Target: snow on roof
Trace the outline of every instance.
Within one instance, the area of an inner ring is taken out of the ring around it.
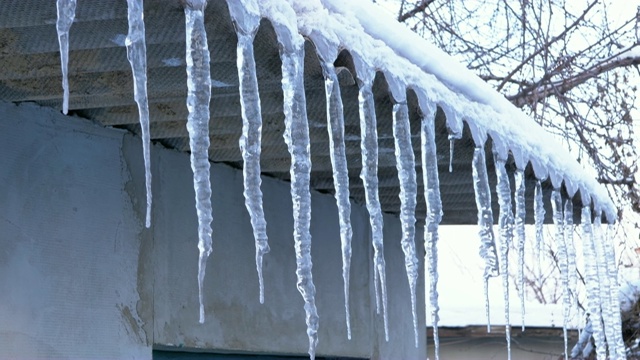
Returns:
[[[482,145],[490,135],[497,151],[504,156],[510,150],[517,166],[522,169],[530,161],[538,178],[543,179],[549,177],[554,187],[560,187],[563,181],[571,197],[580,189],[583,204],[588,204],[593,200],[596,208],[603,211],[610,222],[616,220],[616,209],[604,188],[557,142],[552,140],[542,128],[481,79],[450,56],[394,20],[384,10],[366,0],[275,0],[259,2],[259,10],[262,16],[293,33],[298,32],[313,41],[321,58],[327,61],[333,61],[341,49],[347,49],[355,59],[358,79],[369,75],[362,70],[381,71],[385,76],[395,100],[401,102],[405,100],[406,89],[415,90],[423,114],[433,113],[435,103],[444,110],[447,118],[447,124],[455,134],[461,134],[464,120],[469,126],[477,145]],[[291,40],[295,42],[302,42],[302,37]],[[297,21],[295,29],[293,23],[294,16]]]

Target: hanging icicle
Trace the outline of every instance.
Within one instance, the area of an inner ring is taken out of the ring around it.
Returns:
[[[525,300],[524,277],[524,263],[525,233],[525,220],[526,216],[525,199],[525,177],[524,170],[517,168],[514,175],[516,191],[515,189],[515,232],[517,239],[517,245],[518,265],[517,270],[519,295],[521,308],[521,330],[525,331]]]
[[[586,303],[589,314],[589,323],[593,330],[593,337],[595,341],[596,350],[598,359],[606,360],[607,354],[607,349],[602,321],[602,316],[599,298],[600,290],[600,283],[598,279],[598,261],[595,249],[593,229],[591,221],[591,211],[589,206],[585,205],[582,209],[581,220],[582,218],[583,246],[583,251],[585,271],[585,281],[587,293]],[[574,357],[573,353],[576,349],[571,352]]]
[[[369,213],[372,232],[372,243],[374,250],[374,289],[376,296],[376,312],[380,314],[381,302],[382,306],[385,336],[386,341],[389,341],[388,329],[386,276],[383,240],[383,221],[378,192],[378,146],[377,125],[374,100],[372,89],[374,73],[370,68],[363,66],[358,71],[360,125],[361,131],[362,168],[360,177],[363,181],[365,192],[366,206]]]
[[[144,9],[143,0],[127,0],[128,8],[128,16],[129,32],[125,42],[127,51],[127,57],[131,65],[134,82],[134,97],[138,107],[142,138],[145,173],[146,199],[147,204],[145,226],[149,229],[151,222],[152,196],[151,181],[150,154],[149,112],[147,90],[147,67],[146,54],[145,29],[143,15]]]
[[[188,89],[187,106],[189,113],[187,123],[187,128],[189,135],[191,155],[191,166],[194,176],[194,183],[198,224],[199,244],[199,262],[198,279],[200,310],[200,323],[204,322],[203,284],[206,268],[206,264],[208,257],[212,251],[211,226],[212,219],[210,169],[208,153],[210,143],[209,136],[209,121],[210,115],[209,104],[211,97],[210,57],[207,41],[204,18],[204,12],[206,5],[206,0],[187,0],[185,4],[187,82]]]
[[[422,159],[422,170],[424,186],[424,194],[427,207],[427,214],[424,234],[424,238],[429,278],[429,291],[430,317],[432,322],[435,360],[439,360],[439,337],[438,333],[439,311],[437,286],[438,280],[438,254],[437,250],[438,234],[438,229],[442,216],[442,205],[439,186],[439,177],[438,172],[434,125],[435,117],[435,110],[431,108],[431,111],[426,111],[421,123]]]
[[[540,268],[541,259],[543,255],[544,237],[543,232],[543,228],[545,213],[541,180],[539,178],[536,183],[534,197],[534,215],[535,227],[536,239],[534,251],[534,254],[538,262],[538,267]]]
[[[309,132],[306,111],[306,100],[304,88],[304,43],[285,42],[279,37],[282,66],[282,84],[284,100],[285,128],[284,138],[291,156],[291,193],[293,205],[294,229],[294,235],[297,269],[297,287],[305,302],[307,333],[309,340],[309,354],[312,360],[315,359],[315,351],[318,340],[317,332],[319,319],[315,302],[315,287],[312,276],[311,241],[310,227],[311,211],[310,177],[311,165]]]
[[[62,77],[63,95],[63,115],[68,113],[69,94],[68,71],[69,41],[69,31],[75,17],[76,0],[57,0],[56,4],[57,8],[57,15],[56,28],[58,37],[60,52]]]
[[[611,323],[613,327],[613,338],[610,342],[610,355],[611,357],[615,356],[620,359],[625,358],[626,354],[624,341],[621,333],[622,329],[619,298],[617,295],[620,289],[618,281],[618,270],[614,246],[614,234],[613,227],[616,225],[610,224],[607,227],[607,236],[601,239],[604,247],[604,257],[606,260],[607,271],[611,286],[610,291],[611,293],[609,306],[611,310]]]
[[[400,217],[402,229],[401,245],[404,255],[405,267],[409,284],[413,318],[415,346],[418,347],[418,325],[416,292],[418,273],[418,263],[415,246],[415,212],[417,197],[417,187],[415,165],[415,159],[412,145],[408,109],[406,98],[393,105],[393,130],[396,159],[396,165],[400,186]]]
[[[263,207],[263,195],[261,189],[261,169],[260,165],[262,120],[261,113],[261,104],[259,94],[253,43],[260,21],[260,16],[257,8],[253,13],[247,10],[248,2],[244,4],[228,1],[230,11],[233,18],[238,39],[237,48],[237,64],[241,110],[243,125],[239,144],[244,164],[243,169],[243,178],[245,205],[249,214],[253,231],[256,252],[255,259],[259,285],[259,302],[264,304],[263,258],[270,250],[266,228],[266,222]]]
[[[620,316],[619,303],[615,308],[611,306],[612,302],[612,294],[617,294],[617,286],[615,287],[616,291],[613,291],[614,288],[612,282],[617,283],[617,279],[610,279],[608,268],[608,263],[605,252],[605,241],[601,222],[602,212],[597,209],[593,227],[593,242],[596,258],[597,273],[599,284],[599,298],[605,335],[610,357],[617,352],[615,340],[618,329],[615,328],[615,316]]]
[[[489,278],[498,276],[499,273],[498,260],[494,235],[492,226],[493,222],[493,215],[491,205],[491,192],[488,179],[484,147],[481,145],[475,147],[473,161],[473,175],[476,205],[478,210],[478,216],[479,236],[481,241],[480,250],[480,256],[485,260],[484,279],[485,308],[487,319],[487,331],[490,332],[490,320],[489,305],[488,282]]]
[[[335,196],[338,209],[342,258],[342,269],[345,303],[345,313],[348,339],[351,339],[350,311],[349,306],[349,284],[351,260],[351,249],[352,229],[350,220],[351,208],[349,197],[349,181],[344,138],[344,119],[342,99],[337,74],[332,62],[321,62],[325,79],[325,88],[327,107],[327,118],[329,137],[329,145],[335,191]]]
[[[577,295],[577,282],[578,280],[576,264],[576,252],[573,237],[574,228],[573,213],[573,204],[570,197],[565,203],[564,212],[564,227],[565,231],[564,236],[564,241],[566,246],[567,252],[568,277],[569,285],[569,290],[572,300],[570,306],[570,314],[576,315],[579,309],[578,305],[579,303]]]
[[[558,254],[558,265],[560,272],[562,287],[563,311],[563,327],[564,349],[564,354],[565,360],[568,360],[568,339],[567,332],[569,319],[570,303],[569,277],[568,272],[568,258],[564,235],[565,230],[564,225],[564,218],[561,193],[559,187],[553,190],[551,197],[551,202],[553,213],[553,219],[556,229],[554,236]]]

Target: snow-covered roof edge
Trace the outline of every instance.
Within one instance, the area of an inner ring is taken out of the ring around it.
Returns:
[[[477,76],[446,53],[395,21],[384,11],[374,4],[360,0],[272,0],[259,2],[260,15],[278,26],[286,28],[291,32],[297,32],[314,42],[320,56],[327,61],[333,61],[341,49],[346,49],[364,66],[384,73],[396,101],[405,101],[403,88],[415,90],[423,113],[430,113],[436,103],[446,112],[447,124],[454,133],[461,134],[464,120],[469,126],[476,144],[483,144],[490,135],[497,151],[504,156],[511,151],[518,167],[523,169],[530,161],[537,177],[543,179],[549,177],[554,187],[559,188],[564,181],[569,196],[573,196],[580,189],[583,204],[589,204],[593,200],[595,209],[604,211],[610,223],[616,220],[616,208],[606,191],[557,141],[550,139],[546,131]]]

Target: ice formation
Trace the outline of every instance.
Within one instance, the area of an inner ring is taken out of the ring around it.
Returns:
[[[194,184],[197,214],[198,218],[199,252],[198,281],[200,308],[199,322],[204,323],[203,285],[207,260],[212,250],[211,228],[212,216],[210,173],[208,154],[210,144],[209,133],[209,121],[210,115],[209,104],[211,96],[210,56],[208,48],[204,17],[204,12],[206,5],[206,0],[188,0],[185,7],[187,83],[188,89],[187,102],[188,114],[187,128],[189,135],[191,167],[194,175]]]
[[[378,147],[377,124],[372,86],[373,86],[374,72],[368,65],[361,62],[358,58],[353,57],[357,68],[359,84],[359,102],[361,137],[362,165],[361,176],[365,189],[366,206],[369,213],[372,232],[372,242],[374,250],[374,287],[376,302],[376,311],[379,315],[382,304],[385,338],[388,342],[387,290],[383,238],[383,221],[381,207],[378,194],[378,178],[377,174],[378,164]]]
[[[352,55],[359,89],[361,172],[372,236],[376,312],[383,315],[385,339],[389,339],[382,213],[378,190],[378,142],[376,112],[372,88],[375,71],[382,71],[393,94],[393,132],[401,202],[402,247],[410,290],[415,340],[418,347],[416,287],[419,267],[415,246],[415,213],[418,190],[406,95],[407,87],[415,90],[423,117],[421,121],[421,162],[427,211],[424,236],[429,283],[430,320],[434,329],[435,357],[439,358],[438,317],[438,229],[442,216],[435,139],[434,118],[437,104],[444,110],[450,135],[449,172],[453,170],[454,141],[462,135],[462,118],[466,119],[476,143],[472,166],[480,239],[480,254],[485,261],[484,278],[487,318],[489,323],[488,280],[501,272],[505,294],[507,341],[509,347],[508,286],[508,251],[515,230],[518,256],[518,278],[524,330],[524,293],[523,289],[525,197],[525,166],[530,162],[539,181],[535,184],[534,211],[537,257],[542,254],[544,211],[541,180],[550,177],[555,190],[552,195],[553,219],[557,226],[555,237],[562,274],[565,332],[570,307],[577,301],[576,288],[575,250],[573,246],[573,211],[570,199],[563,205],[559,190],[563,181],[571,198],[579,188],[583,197],[582,224],[588,311],[591,317],[571,355],[590,353],[589,337],[594,337],[599,358],[624,355],[617,300],[613,295],[617,285],[613,245],[604,240],[600,222],[602,209],[610,222],[615,220],[615,209],[603,189],[584,173],[576,162],[563,157],[559,145],[546,142],[543,131],[494,91],[439,50],[397,24],[379,21],[383,16],[366,1],[320,0],[226,1],[237,30],[237,64],[243,125],[240,146],[244,164],[243,172],[245,204],[250,215],[256,245],[256,265],[260,287],[260,302],[265,301],[261,259],[269,251],[261,191],[260,164],[262,119],[253,43],[261,18],[268,18],[274,26],[280,50],[285,122],[284,140],[291,155],[291,192],[293,207],[297,286],[304,300],[310,357],[314,359],[318,336],[318,318],[312,272],[310,222],[311,212],[310,177],[311,163],[310,144],[304,84],[304,36],[314,40],[324,73],[331,161],[339,216],[347,334],[351,338],[349,303],[349,280],[352,231],[350,221],[349,183],[345,151],[344,115],[334,62],[338,48],[348,49]],[[211,88],[210,61],[204,18],[205,0],[185,0],[188,128],[198,221],[200,323],[204,321],[203,283],[207,259],[211,252],[211,190],[208,155]],[[147,227],[150,222],[151,199],[145,41],[142,0],[128,0],[130,30],[125,42],[133,73],[135,98],[139,108],[143,139],[147,193]],[[56,24],[60,46],[64,92],[63,111],[67,114],[69,91],[67,76],[69,30],[75,15],[75,0],[57,0],[58,20]],[[500,206],[500,262],[494,236],[490,189],[484,148],[488,133],[499,147],[495,159],[498,201]],[[516,160],[515,185],[515,217],[512,211],[512,195],[505,163],[510,152]],[[591,199],[596,210],[595,224],[591,224]],[[167,67],[181,65],[165,58]]]
[[[138,106],[142,140],[145,171],[146,201],[147,205],[145,222],[145,226],[149,229],[151,222],[152,196],[151,181],[150,152],[149,111],[147,91],[147,67],[146,54],[145,29],[143,15],[143,0],[127,0],[128,12],[129,33],[125,41],[128,59],[131,65],[134,82],[134,97]]]
[[[416,306],[416,290],[419,268],[415,246],[415,213],[417,197],[417,186],[415,166],[415,159],[412,147],[408,108],[406,101],[406,89],[398,84],[393,80],[389,80],[395,90],[393,96],[397,102],[393,107],[393,130],[396,159],[396,165],[400,186],[400,218],[402,230],[401,246],[404,254],[405,267],[409,283],[413,321],[415,346],[418,347],[418,322]]]
[[[433,329],[434,355],[436,360],[439,360],[439,337],[438,332],[439,310],[437,286],[438,280],[438,253],[437,249],[438,237],[438,229],[442,216],[442,203],[440,195],[434,123],[435,121],[435,109],[428,104],[423,105],[425,115],[422,119],[421,126],[421,149],[422,169],[424,188],[424,195],[427,206],[427,213],[424,232],[424,239],[427,262],[426,266],[429,277],[429,292],[428,290],[430,317]]]
[[[344,120],[342,100],[336,70],[331,62],[325,61],[322,65],[325,78],[325,87],[327,107],[327,127],[329,134],[329,145],[336,199],[338,209],[342,258],[342,269],[345,303],[345,313],[348,339],[351,339],[351,331],[349,301],[349,288],[350,280],[352,227],[350,222],[351,206],[349,198],[349,183],[344,136]]]
[[[505,313],[505,330],[507,346],[507,358],[511,360],[511,325],[509,315],[509,269],[508,256],[509,248],[513,240],[513,231],[514,223],[511,200],[511,190],[508,173],[506,167],[506,159],[500,154],[497,151],[494,155],[494,161],[497,179],[497,183],[496,187],[499,205],[500,248],[500,261],[499,266],[503,285]]]
[[[57,15],[56,28],[59,42],[61,63],[63,93],[63,112],[65,115],[68,113],[69,95],[68,70],[69,38],[69,31],[75,17],[76,0],[57,0],[56,4],[57,8]]]
[[[310,227],[311,209],[310,178],[311,165],[309,131],[306,110],[306,100],[304,88],[304,47],[302,41],[295,41],[290,38],[294,35],[282,31],[277,33],[280,46],[280,55],[282,62],[282,85],[284,100],[285,128],[284,139],[291,156],[291,193],[293,205],[294,229],[294,235],[297,269],[297,287],[305,302],[307,333],[309,340],[309,354],[312,360],[315,358],[315,351],[318,340],[318,316],[315,301],[315,287],[312,276],[311,241]]]
[[[237,48],[237,63],[241,111],[243,121],[242,132],[239,143],[244,164],[243,169],[243,174],[245,205],[249,213],[253,230],[256,252],[255,258],[259,284],[259,303],[264,303],[263,256],[270,251],[266,229],[266,223],[263,206],[263,195],[261,189],[261,170],[260,166],[262,119],[255,60],[254,56],[253,43],[260,21],[259,10],[254,2],[246,2],[245,6],[238,2],[230,2],[229,9],[233,18],[238,39]]]
[[[483,273],[484,281],[485,307],[487,319],[487,331],[490,331],[490,323],[488,283],[490,277],[496,277],[499,273],[498,259],[493,228],[493,214],[491,206],[491,192],[488,179],[485,155],[483,144],[477,144],[474,153],[472,166],[475,195],[475,199],[478,211],[478,216],[479,235],[481,243],[480,248],[480,256],[484,259],[485,263],[484,274]]]
[[[567,246],[565,240],[565,217],[563,213],[563,204],[560,189],[555,188],[552,193],[551,200],[553,215],[553,220],[556,228],[555,233],[555,240],[558,256],[557,256],[560,273],[562,288],[563,310],[563,326],[564,350],[565,360],[568,360],[568,338],[567,334],[568,328],[570,305],[570,291],[569,272]]]

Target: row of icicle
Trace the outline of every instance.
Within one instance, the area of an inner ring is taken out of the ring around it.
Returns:
[[[303,80],[304,49],[301,42],[290,39],[298,35],[277,31],[282,65],[285,124],[284,139],[291,155],[291,191],[293,206],[297,286],[304,299],[310,357],[314,359],[317,342],[318,316],[315,304],[315,289],[312,277],[310,218],[311,214],[309,133]],[[208,159],[211,86],[210,63],[204,16],[206,0],[186,0],[185,4],[188,128],[198,221],[200,323],[204,322],[203,282],[207,258],[212,250],[210,165]],[[237,63],[243,124],[240,146],[244,163],[243,171],[245,204],[250,215],[255,241],[260,303],[264,303],[264,286],[262,272],[263,256],[269,251],[260,185],[261,109],[253,48],[253,41],[261,20],[256,2],[243,3],[230,1],[229,6],[238,37]],[[502,273],[505,302],[505,318],[508,353],[510,359],[510,336],[508,276],[508,249],[515,235],[518,254],[518,273],[522,319],[524,325],[524,249],[525,187],[524,170],[518,169],[515,174],[515,217],[512,211],[509,179],[505,166],[507,160],[496,153],[495,158],[499,207],[500,249],[496,247],[491,206],[491,191],[488,180],[484,148],[482,143],[476,148],[472,165],[481,242],[480,253],[486,264],[484,273],[487,319],[489,323],[488,279]],[[587,303],[591,319],[570,356],[586,350],[586,341],[593,332],[599,359],[606,356],[607,344],[611,357],[624,355],[615,293],[617,281],[613,247],[602,238],[598,215],[594,228],[590,222],[590,208],[585,206],[582,211],[586,272],[588,292]],[[388,342],[387,292],[382,229],[382,213],[378,193],[378,150],[375,107],[372,89],[375,72],[372,67],[358,69],[362,162],[362,177],[372,233],[376,311],[383,316],[385,337]],[[393,130],[400,188],[402,237],[401,242],[410,290],[415,342],[418,347],[418,329],[416,291],[419,266],[415,248],[417,182],[406,98],[402,94],[406,89],[400,84],[401,91],[394,93]],[[350,221],[349,185],[344,138],[344,119],[340,88],[332,59],[321,59],[325,83],[330,153],[340,225],[347,337],[351,339],[349,288],[352,231]],[[435,358],[439,358],[437,271],[438,227],[442,217],[434,128],[435,106],[423,110],[421,129],[421,159],[425,200],[427,204],[424,238],[429,278],[429,313],[434,332]],[[134,96],[138,106],[142,132],[147,201],[146,228],[150,227],[152,198],[151,193],[149,114],[146,80],[146,50],[142,0],[127,0],[129,28],[126,45],[134,80]],[[561,193],[557,189],[552,193],[553,220],[557,227],[555,238],[558,248],[563,288],[565,359],[568,355],[566,334],[570,308],[578,302],[575,296],[577,279],[573,241],[573,213],[571,201],[565,201],[563,214]],[[75,16],[76,0],[57,0],[58,18],[56,25],[60,46],[64,93],[63,112],[67,114],[69,97],[68,72],[69,30]],[[541,184],[538,180],[535,189],[536,256],[540,257],[542,250],[542,226],[544,219]],[[454,140],[461,134],[453,134],[450,138],[452,160]]]

